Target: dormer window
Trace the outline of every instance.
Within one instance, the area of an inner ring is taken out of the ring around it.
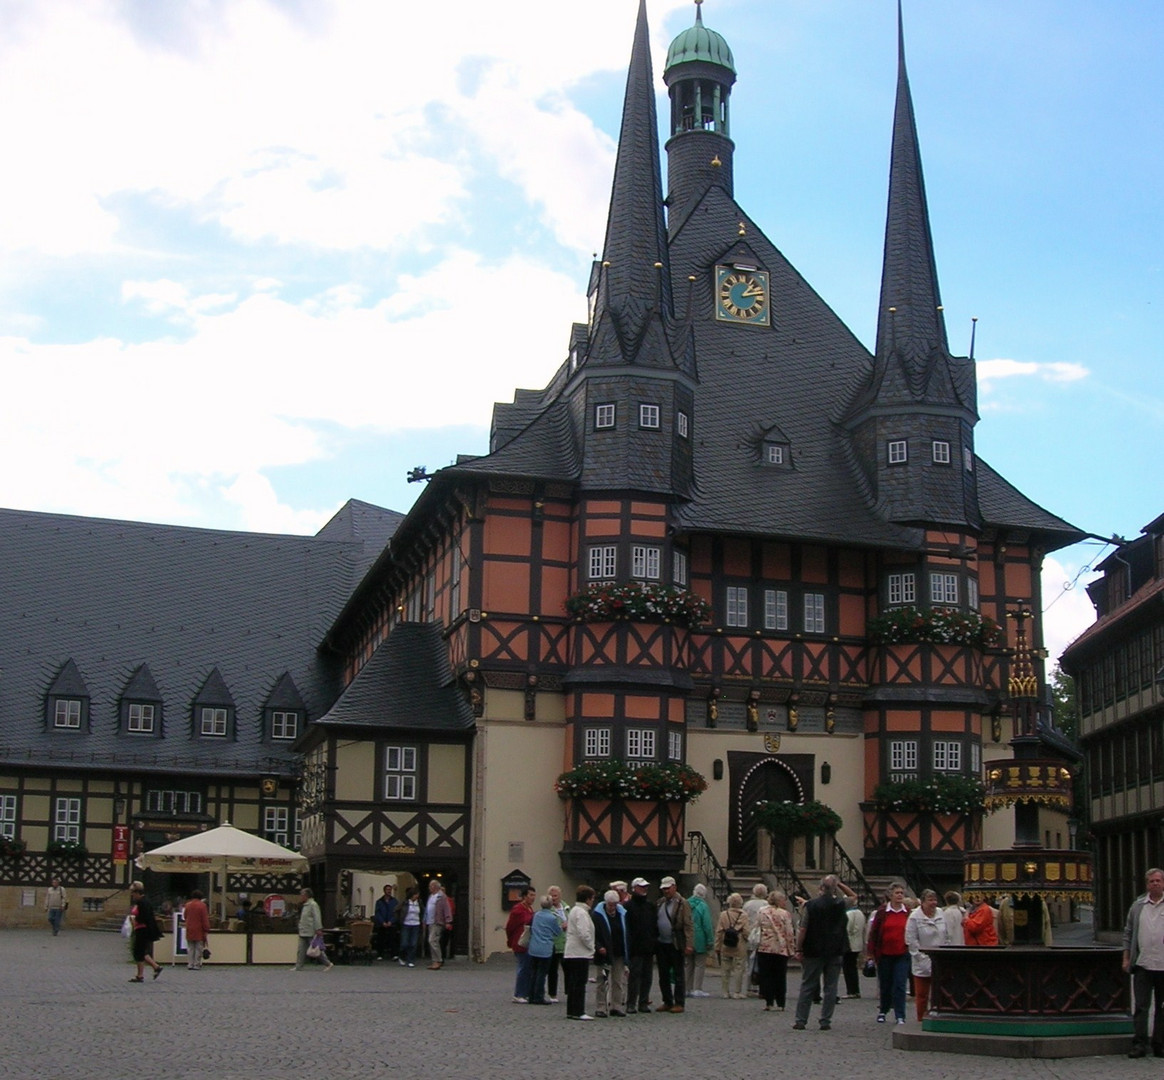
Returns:
[[[950,464],[951,460],[950,442],[942,440],[934,440],[932,444],[932,459],[935,464]]]
[[[660,428],[660,409],[658,405],[650,404],[640,404],[640,417],[639,424],[640,428],[656,430]]]
[[[689,438],[689,418],[687,412],[679,411],[677,415],[677,419],[676,423],[678,435],[683,438]]]
[[[68,659],[46,692],[45,725],[51,730],[80,732],[88,728],[90,695],[84,679],[73,659]]]
[[[596,404],[595,411],[595,429],[611,429],[615,427],[616,415],[616,407],[614,403]]]
[[[200,711],[200,731],[203,736],[226,737],[227,731],[228,709],[220,707],[202,707]]]
[[[133,733],[152,734],[155,729],[155,705],[146,703],[130,702],[128,706],[127,717],[127,731]]]
[[[292,740],[297,737],[299,728],[299,715],[297,711],[276,710],[272,712],[271,729],[271,738],[278,740]]]
[[[973,451],[968,447],[963,447],[963,454],[964,470],[968,472],[973,472]]]
[[[780,467],[789,465],[791,459],[789,445],[782,443],[764,442],[762,452],[764,464],[771,466]]]
[[[908,445],[906,440],[890,440],[888,443],[888,464],[893,465],[906,463],[908,459]]]
[[[81,720],[83,708],[83,700],[73,698],[58,698],[55,702],[53,714],[54,718],[54,727],[64,729],[79,729],[81,725]]]

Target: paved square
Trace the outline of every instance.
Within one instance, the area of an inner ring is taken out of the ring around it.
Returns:
[[[209,962],[200,973],[167,966],[159,980],[133,985],[125,942],[116,935],[67,928],[55,939],[48,930],[0,932],[3,962],[0,1076],[60,1080],[139,1077],[151,1080],[260,1080],[264,1077],[435,1077],[490,1078],[650,1076],[723,1080],[742,1078],[878,1078],[896,1074],[963,1080],[1093,1079],[1097,1076],[1159,1077],[1158,1063],[1111,1057],[1031,1061],[896,1051],[891,1047],[892,1025],[876,1025],[874,999],[840,1002],[831,1032],[816,1031],[816,1008],[807,1031],[792,1031],[792,1013],[765,1013],[757,1000],[722,1001],[717,974],[710,974],[704,987],[718,996],[690,1001],[683,1016],[656,1015],[567,1023],[563,1006],[540,1008],[512,1004],[513,964],[505,957],[478,966],[460,958],[437,972],[385,963],[295,973],[284,967],[226,967]]]

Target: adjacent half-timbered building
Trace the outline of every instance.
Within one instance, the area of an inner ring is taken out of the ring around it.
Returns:
[[[1161,825],[1164,808],[1164,518],[1163,514],[1143,528],[1141,535],[1123,544],[1098,567],[1103,575],[1087,587],[1098,618],[1063,654],[1061,665],[1075,680],[1079,717],[1079,739],[1085,755],[1088,808],[1096,863],[1096,923],[1107,931],[1121,929],[1130,902],[1143,892],[1144,871],[1164,862],[1164,836]]]
[[[125,912],[127,882],[144,876],[157,900],[176,899],[204,882],[144,873],[132,865],[136,853],[225,821],[285,845],[299,846],[297,738],[332,706],[342,685],[339,659],[317,648],[330,624],[402,516],[352,500],[314,538],[255,534],[0,510],[0,560],[4,567],[0,617],[0,926],[43,921],[40,905],[50,877],[59,876],[70,893],[70,923],[96,919],[104,908]],[[262,894],[287,883],[259,879],[236,883],[239,890]]]

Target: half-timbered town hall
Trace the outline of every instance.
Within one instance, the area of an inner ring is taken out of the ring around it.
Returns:
[[[1018,491],[978,455],[975,363],[948,348],[904,51],[900,45],[882,278],[873,351],[860,343],[733,197],[734,171],[748,168],[749,132],[731,128],[733,96],[761,93],[762,72],[737,72],[728,42],[701,19],[671,42],[662,76],[668,102],[660,131],[644,1],[634,34],[604,246],[588,280],[589,321],[563,328],[564,358],[546,358],[546,385],[494,406],[489,448],[435,473],[406,517],[353,503],[315,538],[252,536],[11,512],[3,514],[6,573],[26,581],[4,594],[0,654],[0,831],[28,843],[22,860],[0,860],[10,916],[24,861],[43,878],[53,839],[84,841],[78,875],[114,888],[107,849],[116,823],[149,846],[198,822],[227,820],[302,845],[328,914],[356,905],[361,881],[441,875],[456,903],[458,944],[481,956],[502,948],[506,888],[529,876],[539,887],[684,872],[695,848],[728,869],[820,854],[777,850],[756,824],[757,803],[822,801],[841,817],[836,846],[865,874],[901,873],[904,858],[934,881],[957,883],[967,848],[1008,846],[1006,815],[899,813],[873,797],[879,785],[981,775],[1015,734],[1007,684],[1017,611],[1034,609],[1025,633],[1041,648],[1039,573],[1044,554],[1079,539],[1080,532]]]

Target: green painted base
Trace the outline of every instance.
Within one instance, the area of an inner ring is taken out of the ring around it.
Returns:
[[[1024,1038],[1099,1035],[1130,1035],[1134,1032],[1131,1018],[1124,1015],[1119,1017],[1069,1020],[1005,1019],[988,1018],[976,1019],[965,1018],[949,1019],[930,1017],[922,1022],[923,1031],[930,1032],[1018,1037]]]

